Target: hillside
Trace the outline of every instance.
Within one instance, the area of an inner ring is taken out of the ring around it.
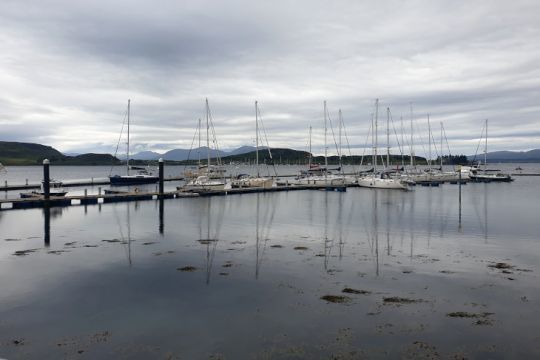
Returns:
[[[503,151],[487,152],[487,161],[492,163],[501,162],[540,162],[540,149],[536,149],[528,151]],[[483,162],[484,158],[484,154],[483,153],[475,155],[477,162],[479,160]],[[474,160],[475,156],[473,155],[467,157],[470,160]]]
[[[0,162],[6,165],[31,165],[41,163],[43,159],[47,158],[51,160],[65,157],[64,155],[52,147],[33,143],[10,142],[0,141]]]
[[[120,160],[109,154],[83,154],[75,156],[68,156],[64,155],[52,147],[39,144],[30,143],[10,142],[0,141],[0,162],[4,165],[40,165],[44,159],[49,159],[52,165],[108,165],[120,163]]]

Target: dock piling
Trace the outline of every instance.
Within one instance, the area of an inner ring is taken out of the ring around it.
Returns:
[[[49,170],[50,163],[48,159],[44,159],[43,162],[43,184],[44,198],[45,200],[49,200],[50,196],[50,168]]]
[[[88,191],[86,188],[84,191],[84,197],[86,198],[88,195]]]
[[[102,196],[101,195],[101,187],[98,187],[98,195]]]

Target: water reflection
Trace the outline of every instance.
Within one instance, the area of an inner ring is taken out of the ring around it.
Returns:
[[[43,209],[44,225],[44,241],[45,247],[49,247],[50,245],[50,207],[46,205]]]
[[[51,240],[51,218],[60,218],[63,213],[63,207],[55,207],[45,206],[42,210],[43,219],[44,223],[44,246],[49,248]]]
[[[163,198],[159,198],[159,232],[162,236],[164,233],[164,200]]]
[[[114,214],[116,222],[122,245],[124,245],[124,248],[128,265],[131,269],[132,264],[132,260],[131,245],[132,241],[131,234],[131,204],[128,202],[125,203],[126,208],[125,217],[125,224],[121,219],[116,206],[113,209]],[[124,223],[126,227],[126,232],[124,235]]]
[[[205,278],[206,284],[210,284],[214,259],[217,245],[218,245],[220,234],[223,223],[223,219],[225,211],[225,201],[222,199],[210,197],[204,197],[197,202],[198,208],[198,214],[197,212],[199,236],[197,241],[201,244],[206,246]],[[218,207],[214,211],[214,207]],[[212,216],[214,212],[216,216]],[[214,203],[218,203],[215,206]]]
[[[270,232],[274,219],[278,197],[265,194],[256,193],[256,214],[255,229],[256,235],[255,239],[256,251],[256,261],[255,278],[258,280],[262,264],[267,243],[270,237]],[[263,208],[261,212],[261,201],[263,204]]]

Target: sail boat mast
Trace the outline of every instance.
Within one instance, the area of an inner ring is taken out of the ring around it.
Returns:
[[[208,100],[206,97],[206,127],[207,147],[207,162],[208,170],[207,168],[208,174],[210,171],[210,152],[209,133],[210,128],[209,125],[209,107]]]
[[[340,171],[343,172],[342,169],[342,126],[343,122],[342,117],[342,112],[340,108],[339,111],[339,154],[339,163]]]
[[[198,165],[200,169],[201,163],[201,120],[199,117],[198,122],[198,159]]]
[[[413,128],[413,114],[412,101],[410,104],[410,127],[411,131],[410,138],[410,165],[412,169],[414,166],[414,158],[415,156],[414,151],[414,147]]]
[[[126,163],[127,169],[127,175],[131,174],[130,173],[129,159],[130,157],[130,99],[128,99],[127,118],[127,159]]]
[[[428,162],[429,168],[431,171],[431,135],[430,118],[428,113],[427,117],[428,125]]]
[[[387,107],[387,162],[386,164],[389,169],[390,165],[390,131],[389,127],[390,119],[390,109],[391,108]]]
[[[404,168],[404,153],[405,149],[404,138],[404,130],[403,121],[403,117],[402,113],[400,117],[401,133],[401,163],[403,170]]]
[[[379,99],[376,99],[375,120],[375,125],[373,130],[374,134],[373,138],[374,140],[374,145],[373,143],[374,149],[373,148],[374,157],[374,174],[375,174],[377,166],[377,156],[378,136],[378,113]]]
[[[440,142],[440,167],[442,172],[443,162],[443,149],[442,151],[443,145],[443,124],[444,123],[440,122],[441,127]]]
[[[486,171],[487,169],[487,158],[488,140],[488,119],[485,120],[486,136],[485,141],[484,158],[484,164]]]
[[[258,137],[259,133],[258,126],[258,103],[259,102],[255,101],[255,106],[256,124],[256,161],[257,173],[257,177],[260,177],[259,170],[259,157],[258,146],[259,148]]]
[[[324,136],[325,158],[325,179],[326,181],[328,170],[328,165],[327,154],[328,150],[327,143],[327,104],[325,100],[324,102],[324,131],[325,129]]]
[[[310,124],[309,131],[309,151],[308,170],[311,169],[312,161],[312,127]]]

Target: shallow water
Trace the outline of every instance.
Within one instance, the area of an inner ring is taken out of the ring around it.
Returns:
[[[540,311],[538,195],[540,191],[540,178],[523,177],[510,184],[469,184],[462,187],[461,219],[457,185],[444,185],[438,188],[417,187],[409,192],[352,188],[343,193],[310,190],[278,193],[233,195],[209,198],[179,199],[62,208],[0,211],[0,358],[183,358],[194,359],[285,358],[379,358],[460,357],[493,359],[540,357]],[[343,303],[331,303],[320,298],[327,295],[346,296]],[[478,318],[447,317],[452,312],[466,312]],[[413,303],[390,303],[384,298],[403,297]],[[514,267],[501,269],[489,267],[501,261]],[[366,292],[361,294],[341,293],[347,287]],[[23,255],[15,255],[21,250],[33,250]]]

